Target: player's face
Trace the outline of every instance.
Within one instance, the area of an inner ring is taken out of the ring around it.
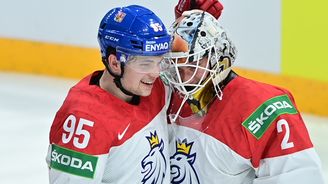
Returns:
[[[207,66],[208,58],[205,57],[198,61],[195,61],[187,64],[192,65],[190,66],[180,66],[178,70],[182,80],[182,82],[184,82],[188,84],[195,84],[199,83],[202,78],[207,75],[207,71],[203,68],[207,68]]]
[[[162,57],[158,56],[139,56],[135,58],[134,59],[134,60],[127,62],[122,80],[122,85],[129,91],[137,95],[144,96],[149,96],[151,93],[152,88],[155,81],[159,76],[159,64],[162,59]]]

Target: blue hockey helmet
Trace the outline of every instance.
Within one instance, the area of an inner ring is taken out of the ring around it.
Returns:
[[[100,45],[102,57],[107,58],[110,53],[109,49],[115,49],[114,52],[119,59],[122,58],[126,60],[129,55],[156,56],[162,55],[168,52],[170,48],[170,36],[167,31],[166,28],[158,16],[157,16],[150,10],[144,7],[136,5],[130,5],[130,6],[114,8],[105,15],[100,24],[98,32],[98,41]],[[124,57],[121,57],[123,53]]]

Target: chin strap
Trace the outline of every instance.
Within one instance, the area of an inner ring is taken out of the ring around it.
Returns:
[[[118,75],[112,72],[108,66],[109,64],[107,59],[106,58],[102,58],[102,60],[107,70],[114,78],[114,80],[113,80],[115,84],[124,94],[129,96],[133,96],[134,98],[138,96],[133,93],[129,91],[124,88],[121,82],[121,78],[123,77],[124,73],[124,63],[122,62],[120,62],[121,68],[121,73],[122,74]]]

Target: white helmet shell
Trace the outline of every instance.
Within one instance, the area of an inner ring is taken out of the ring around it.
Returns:
[[[172,41],[171,52],[167,54],[166,63],[164,67],[163,74],[172,85],[185,95],[191,95],[195,93],[205,86],[211,80],[216,87],[226,78],[236,57],[236,48],[229,38],[226,32],[217,19],[208,13],[200,10],[185,11],[182,16],[171,25],[170,31],[173,36]],[[182,77],[179,72],[182,67],[194,67],[194,74],[187,80]],[[208,71],[195,83],[193,78],[199,70]],[[203,59],[207,57],[207,64],[200,66]],[[192,89],[188,89],[188,87],[192,87]]]

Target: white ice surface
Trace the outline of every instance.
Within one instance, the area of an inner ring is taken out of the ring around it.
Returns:
[[[61,105],[70,87],[78,81],[40,76],[0,72],[0,166],[0,184],[44,184],[48,183],[48,171],[45,160],[48,144],[48,135],[51,124],[56,112]],[[328,117],[320,117],[312,115],[303,114],[304,119],[307,124],[312,140],[322,161],[326,181],[328,181]]]

